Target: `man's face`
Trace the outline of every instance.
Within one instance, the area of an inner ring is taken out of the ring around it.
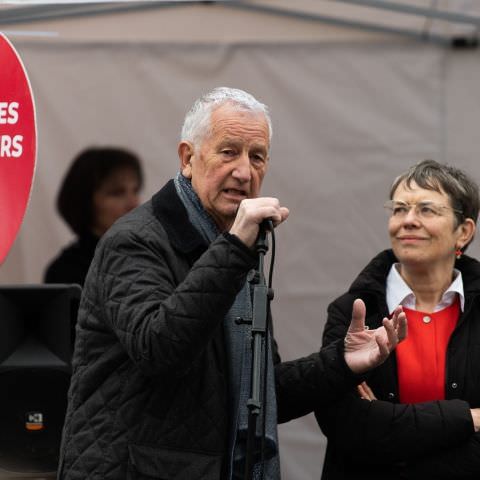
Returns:
[[[199,197],[203,206],[212,217],[221,231],[228,230],[233,223],[239,204],[243,199],[257,197],[268,165],[269,137],[269,128],[264,114],[240,110],[229,104],[224,104],[213,111],[211,117],[211,131],[197,148],[187,142],[182,142],[179,147],[179,151],[182,163],[182,175],[191,179],[193,188]]]

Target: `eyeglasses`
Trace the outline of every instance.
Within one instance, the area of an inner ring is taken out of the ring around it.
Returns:
[[[413,204],[400,201],[390,200],[384,204],[384,207],[391,212],[391,216],[397,218],[403,218],[407,216],[413,206],[415,215],[422,219],[431,219],[445,214],[444,212],[449,210],[462,215],[462,211],[448,206],[442,205],[429,201],[424,201]]]

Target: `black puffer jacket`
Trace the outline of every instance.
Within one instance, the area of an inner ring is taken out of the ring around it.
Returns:
[[[187,214],[171,180],[153,199],[121,219],[101,240],[88,275],[80,308],[68,408],[62,443],[59,480],[143,480],[150,479],[201,480],[223,480],[227,443],[227,361],[223,337],[223,319],[257,259],[236,237],[226,234],[219,237],[208,248],[188,220]],[[332,401],[358,381],[345,365],[340,342],[322,352],[293,362],[280,363],[275,345],[276,381],[279,421],[286,421],[312,411],[314,407]]]
[[[422,479],[435,480],[480,479],[480,434],[474,434],[469,407],[480,407],[480,262],[465,256],[455,264],[462,273],[466,300],[465,309],[451,338],[448,346],[446,370],[446,400],[410,405],[398,403],[398,385],[395,354],[391,355],[384,364],[371,373],[368,383],[379,400],[371,402],[360,399],[355,391],[345,395],[343,399],[329,408],[316,411],[317,420],[329,440],[324,466],[322,480],[368,480]],[[373,328],[380,326],[383,317],[388,315],[386,301],[386,279],[392,264],[397,261],[390,249],[376,256],[360,274],[346,293],[331,303],[328,309],[328,318],[324,333],[324,345],[328,345],[343,337],[348,326],[352,304],[355,298],[361,298],[366,302],[367,314],[366,324]]]

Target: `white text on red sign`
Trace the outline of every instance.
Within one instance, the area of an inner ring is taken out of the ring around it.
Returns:
[[[0,157],[12,157],[17,158],[21,156],[23,151],[22,143],[23,139],[23,135],[14,135],[14,136],[3,134],[5,135],[0,135]],[[0,124],[14,125],[18,122],[19,116],[18,109],[19,111],[19,102],[0,102]]]

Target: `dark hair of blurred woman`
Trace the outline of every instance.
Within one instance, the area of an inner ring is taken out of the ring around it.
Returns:
[[[45,283],[76,283],[83,285],[98,240],[119,217],[127,213],[139,204],[139,193],[143,184],[143,173],[139,158],[133,153],[125,149],[112,147],[95,147],[86,149],[76,156],[65,175],[57,197],[57,208],[60,215],[78,237],[74,243],[66,247],[48,266],[45,276]]]

